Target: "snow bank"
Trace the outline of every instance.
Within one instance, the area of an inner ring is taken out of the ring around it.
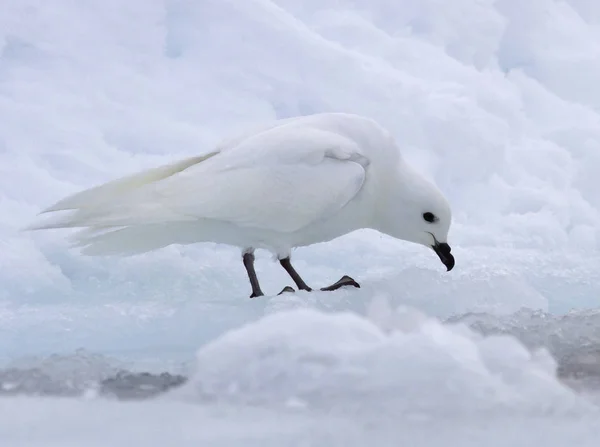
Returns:
[[[38,346],[44,350],[116,346],[125,338],[129,347],[171,336],[171,345],[190,338],[199,343],[239,324],[260,317],[267,306],[281,306],[281,299],[247,302],[248,286],[237,250],[215,246],[174,247],[131,259],[85,258],[66,248],[65,232],[19,233],[41,208],[65,195],[127,173],[194,154],[205,153],[221,138],[256,124],[286,116],[336,110],[369,115],[394,131],[407,158],[440,185],[452,201],[455,219],[451,235],[458,266],[446,275],[430,252],[365,231],[295,253],[296,266],[312,285],[328,284],[349,273],[365,286],[361,291],[332,293],[320,307],[360,309],[374,292],[387,291],[395,300],[443,317],[470,311],[510,313],[521,307],[557,312],[596,306],[600,287],[600,180],[598,176],[600,131],[599,97],[594,87],[599,64],[600,8],[591,0],[484,1],[298,0],[183,0],[52,2],[9,0],[0,5],[0,317],[5,325],[0,344],[9,353]],[[257,269],[269,294],[278,292],[290,279],[260,253]],[[183,326],[177,341],[168,319],[175,315]],[[298,294],[298,301],[319,302],[322,297]],[[140,323],[135,312],[148,316]]]
[[[556,364],[545,350],[530,352],[511,336],[480,337],[464,326],[445,325],[406,307],[392,313],[378,313],[377,324],[356,315],[347,313],[332,314],[309,310],[278,312],[226,334],[198,350],[194,375],[188,383],[170,394],[201,403],[211,402],[274,406],[295,406],[357,413],[381,411],[383,416],[407,414],[449,414],[515,410],[542,413],[587,408],[586,404],[555,378]]]

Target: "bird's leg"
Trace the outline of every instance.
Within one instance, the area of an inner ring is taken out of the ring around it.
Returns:
[[[265,295],[264,294],[261,289],[259,283],[254,267],[254,259],[255,261],[254,250],[243,253],[243,263],[248,275],[249,279],[252,289],[252,293],[249,298],[253,298]]]
[[[296,271],[291,264],[289,256],[280,260],[280,264],[286,271],[290,276],[300,290],[313,291],[304,281]]]
[[[265,296],[261,289],[259,283],[254,267],[255,256],[253,250],[249,250],[251,251],[246,251],[243,255],[243,262],[247,272],[252,288],[252,293],[249,298],[256,298],[254,297]],[[292,293],[296,291],[293,288],[289,286],[285,286],[278,295],[285,293]]]

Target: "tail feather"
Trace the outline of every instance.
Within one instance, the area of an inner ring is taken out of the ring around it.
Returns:
[[[149,225],[141,226],[107,229],[85,229],[78,232],[70,239],[73,247],[81,248],[82,254],[90,256],[119,255],[129,256],[143,253],[165,247],[174,243],[172,237],[167,237],[156,227]]]
[[[144,195],[141,191],[142,187],[166,179],[206,160],[219,153],[212,152],[206,155],[191,157],[171,164],[150,169],[117,179],[93,188],[88,189],[65,198],[42,211],[39,215],[60,211],[66,211],[71,213],[29,226],[24,230],[33,230],[84,227],[103,228],[120,227],[130,225],[154,223],[185,219],[183,216],[173,214],[163,207],[158,207],[150,201],[143,201]]]
[[[111,181],[104,184],[75,194],[59,201],[39,214],[57,211],[90,207],[96,206],[98,204],[109,202],[121,193],[126,193],[148,184],[165,179],[205,160],[217,154],[217,152],[213,152],[203,156],[192,157],[167,165],[150,169]]]
[[[198,222],[178,222],[176,223],[148,224],[115,228],[99,227],[83,229],[73,234],[70,240],[72,246],[80,249],[83,254],[90,256],[116,255],[127,256],[139,254],[166,247],[173,244],[182,244],[195,243],[201,240],[202,231],[198,231],[200,227]]]
[[[43,222],[35,223],[25,228],[28,231],[47,229],[64,229],[88,227],[88,228],[105,229],[139,225],[156,224],[170,222],[191,221],[195,218],[173,212],[160,204],[155,204],[151,203],[147,206],[137,203],[133,200],[120,205],[101,207],[100,206],[96,209],[81,209],[64,216],[56,217]]]

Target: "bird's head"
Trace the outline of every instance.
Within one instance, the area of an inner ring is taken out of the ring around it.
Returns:
[[[455,266],[455,260],[448,242],[448,234],[450,229],[452,217],[450,205],[441,191],[433,184],[404,164],[399,174],[385,186],[385,200],[381,200],[379,214],[382,226],[379,230],[393,237],[425,246],[433,250],[449,272]]]

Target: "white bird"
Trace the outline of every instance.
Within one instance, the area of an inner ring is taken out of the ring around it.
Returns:
[[[328,241],[362,228],[370,228],[399,239],[423,245],[434,250],[449,272],[455,263],[447,238],[451,222],[451,208],[440,190],[405,162],[392,135],[373,120],[352,114],[324,113],[279,120],[261,128],[223,142],[208,154],[189,158],[112,181],[65,198],[40,213],[71,211],[54,221],[33,225],[29,229],[69,228],[80,227],[85,228],[76,234],[74,241],[86,255],[133,255],[176,244],[215,242],[239,247],[252,289],[251,298],[264,295],[254,270],[254,251],[262,248],[273,253],[300,290],[312,291],[290,263],[292,248]],[[335,290],[343,286],[361,286],[346,274],[336,283],[320,290]],[[281,293],[294,290],[287,286]]]

